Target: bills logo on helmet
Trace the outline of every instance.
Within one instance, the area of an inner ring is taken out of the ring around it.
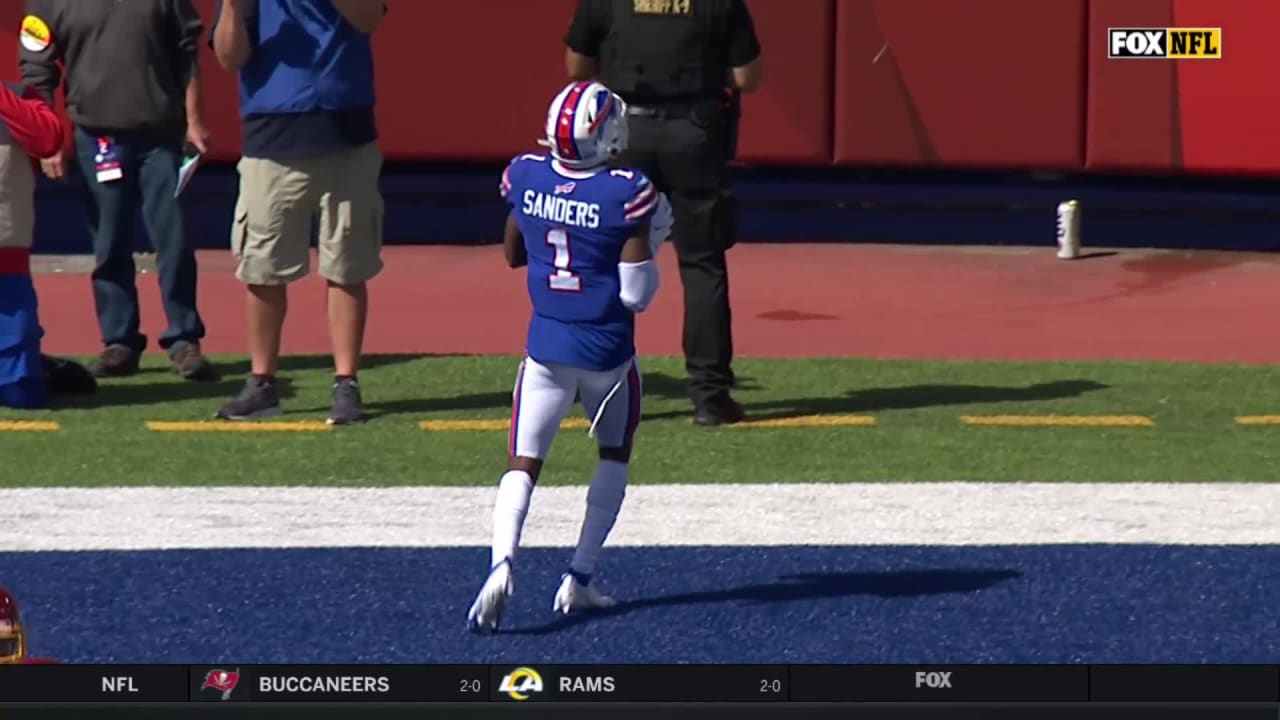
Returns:
[[[574,82],[565,87],[555,98],[548,110],[545,135],[538,143],[551,149],[553,157],[567,168],[580,169],[595,167],[617,155],[625,148],[627,137],[625,119],[626,103],[599,82]]]
[[[240,676],[240,672],[238,668],[233,671],[229,671],[218,669],[211,670],[207,673],[203,684],[200,690],[213,689],[222,693],[221,698],[224,701],[229,699],[233,690],[237,686]]]

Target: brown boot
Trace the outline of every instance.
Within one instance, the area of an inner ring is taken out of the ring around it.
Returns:
[[[181,377],[189,381],[202,382],[216,381],[218,377],[216,372],[208,360],[202,353],[199,343],[182,341],[174,344],[170,349],[169,354],[171,364]]]
[[[139,367],[139,354],[129,347],[124,345],[109,345],[90,362],[88,368],[93,377],[100,378],[126,377],[137,374]]]

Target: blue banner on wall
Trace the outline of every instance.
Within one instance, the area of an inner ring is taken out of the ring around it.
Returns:
[[[839,242],[1051,246],[1055,243],[1055,207],[1068,198],[1080,201],[1083,244],[1094,247],[1149,247],[1179,249],[1270,250],[1280,248],[1280,184],[1269,181],[1194,181],[1163,178],[1074,178],[1038,181],[1022,175],[940,173],[758,170],[740,172],[734,187],[739,198],[739,225],[742,242]],[[386,202],[385,239],[386,244],[484,244],[500,242],[506,210],[497,193],[498,167],[392,167],[387,168],[381,183]],[[237,188],[235,167],[214,165],[202,168],[182,196],[188,230],[197,248],[227,248]],[[54,183],[42,179],[38,190],[36,253],[89,254],[91,249],[78,182]],[[139,251],[149,249],[140,216],[137,223]]]

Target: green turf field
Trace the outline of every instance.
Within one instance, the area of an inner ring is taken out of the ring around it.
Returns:
[[[709,430],[690,426],[680,360],[648,357],[641,362],[645,378],[645,415],[634,460],[636,482],[963,481],[1272,481],[1280,474],[1280,426],[1241,426],[1237,417],[1280,414],[1280,371],[1275,368],[1142,363],[977,363],[826,359],[737,361],[741,399],[757,419],[803,418],[799,427],[747,426]],[[105,382],[97,396],[39,413],[2,412],[0,419],[56,421],[61,429],[51,432],[0,432],[0,454],[9,466],[0,476],[0,486],[283,484],[384,486],[412,484],[468,485],[493,483],[503,467],[507,433],[501,430],[432,431],[420,429],[420,421],[470,418],[507,419],[516,357],[374,357],[362,375],[366,404],[376,417],[365,426],[317,432],[158,432],[147,429],[147,421],[209,421],[219,404],[238,388],[247,365],[234,357],[217,359],[227,378],[218,384],[184,384],[156,360],[138,378]],[[327,409],[330,375],[328,358],[297,357],[286,360],[285,421],[322,420]],[[582,429],[565,429],[558,438],[544,483],[584,483],[594,460],[593,445]],[[965,425],[962,416],[1138,416],[1154,423],[1129,427],[1018,427]],[[871,416],[874,425],[817,426],[831,417]]]

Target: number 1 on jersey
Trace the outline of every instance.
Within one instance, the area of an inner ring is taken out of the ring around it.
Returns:
[[[581,292],[581,277],[570,271],[571,256],[568,233],[562,229],[553,229],[547,233],[546,242],[554,248],[554,266],[557,270],[547,278],[551,290],[569,292]]]

